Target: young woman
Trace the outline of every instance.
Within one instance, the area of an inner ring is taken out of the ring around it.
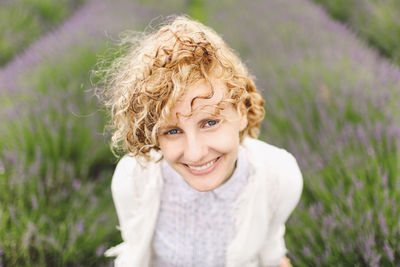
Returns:
[[[178,16],[166,23],[155,32],[132,41],[131,49],[112,64],[106,71],[104,82],[105,103],[111,110],[112,146],[124,154],[114,173],[111,188],[120,226],[123,242],[107,251],[106,256],[116,256],[115,266],[290,266],[284,240],[285,222],[299,201],[302,188],[302,176],[294,157],[286,151],[256,139],[264,115],[263,100],[245,66],[235,54],[213,30],[184,16]]]

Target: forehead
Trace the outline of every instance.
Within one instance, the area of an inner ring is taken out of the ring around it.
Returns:
[[[185,92],[172,109],[172,114],[177,114],[187,115],[193,112],[203,110],[208,107],[213,108],[217,105],[219,105],[224,98],[227,90],[225,83],[221,80],[217,79],[211,79],[210,82],[205,80],[201,80],[192,85],[188,86],[185,91]]]

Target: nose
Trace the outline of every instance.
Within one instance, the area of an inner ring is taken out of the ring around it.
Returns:
[[[208,148],[206,142],[200,136],[193,134],[187,134],[186,137],[184,148],[184,155],[185,163],[188,164],[193,164],[203,163],[203,161],[206,157]]]

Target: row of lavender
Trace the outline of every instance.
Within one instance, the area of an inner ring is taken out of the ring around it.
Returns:
[[[120,31],[132,27],[143,28],[143,21],[149,21],[153,16],[147,10],[127,1],[112,2],[105,0],[89,1],[58,29],[44,36],[23,53],[17,56],[6,66],[0,70],[0,137],[0,239],[0,266],[98,266],[111,264],[110,260],[103,258],[102,254],[106,248],[120,242],[118,232],[115,228],[117,222],[109,188],[114,162],[106,141],[107,137],[103,133],[105,115],[99,108],[90,90],[90,70],[94,68],[98,55],[103,53],[107,42],[115,38]]]
[[[282,146],[295,154],[303,171],[305,184],[302,202],[288,223],[287,242],[291,257],[296,266],[331,265],[392,265],[399,260],[399,192],[398,188],[399,160],[399,69],[383,61],[372,51],[364,46],[341,25],[332,22],[322,10],[305,0],[235,2],[227,1],[205,1],[203,8],[209,12],[203,19],[225,36],[226,41],[239,51],[258,78],[258,86],[263,89],[267,112],[262,138],[274,144]],[[104,29],[111,35],[129,25],[141,29],[138,23],[151,21],[155,14],[122,0],[113,3],[103,0],[97,0],[89,3],[56,32],[39,40],[29,51],[15,59],[4,69],[0,70],[0,84],[7,84],[6,90],[0,90],[0,121],[7,121],[0,126],[0,202],[9,204],[0,207],[0,265],[105,265],[108,261],[99,256],[106,247],[119,242],[119,236],[114,228],[116,220],[109,192],[109,181],[112,169],[106,139],[102,134],[104,122],[103,114],[97,110],[95,101],[85,92],[89,85],[88,72],[105,42]],[[175,0],[165,7],[156,2],[156,12],[185,11],[186,1]]]
[[[365,40],[370,44],[375,47],[385,56],[391,59],[400,66],[400,2],[396,0],[385,0],[381,1],[367,0],[313,0],[313,1],[322,5],[332,17],[341,21],[349,25],[352,30],[356,32]]]
[[[61,0],[57,1],[45,0],[23,0],[19,1],[2,1],[0,4],[0,25],[8,25],[0,30],[0,66],[4,65],[17,54],[27,47],[45,32],[49,31],[59,24],[75,10],[81,5],[83,4],[84,0]]]
[[[245,4],[238,1],[235,6],[228,7],[221,2],[209,1],[207,8],[214,11],[209,17],[219,32],[225,33],[225,38],[238,49],[258,78],[258,85],[263,91],[266,102],[266,117],[262,138],[270,142],[284,147],[295,154],[303,172],[305,185],[301,203],[289,221],[287,231],[289,254],[296,266],[391,266],[400,261],[400,182],[400,72],[398,68],[381,59],[377,53],[362,43],[344,26],[331,20],[322,9],[306,0],[254,1]]]

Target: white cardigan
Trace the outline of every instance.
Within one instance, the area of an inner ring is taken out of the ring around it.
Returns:
[[[248,183],[242,190],[234,205],[235,227],[235,234],[227,249],[226,266],[230,267],[277,266],[286,251],[284,240],[285,222],[299,201],[303,184],[302,176],[295,158],[285,150],[255,139],[245,138],[242,143],[247,155],[250,171]],[[151,266],[152,250],[152,240],[159,210],[163,183],[160,162],[138,162],[138,159],[127,155],[119,161],[112,179],[111,189],[120,225],[123,242],[105,252],[105,256],[116,256],[115,267],[140,267]],[[161,154],[153,153],[153,159],[159,158]]]

